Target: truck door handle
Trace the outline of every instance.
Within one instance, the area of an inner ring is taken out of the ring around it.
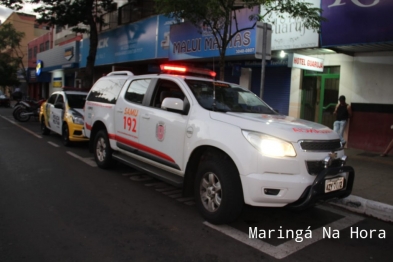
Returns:
[[[123,110],[121,109],[116,110],[117,113],[123,113]]]
[[[148,114],[146,114],[141,117],[145,119],[150,119],[150,115]]]

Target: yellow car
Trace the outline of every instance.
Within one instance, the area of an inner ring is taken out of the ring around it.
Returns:
[[[41,105],[40,115],[41,131],[43,135],[49,135],[51,131],[62,136],[63,144],[66,146],[70,146],[72,142],[88,141],[88,139],[85,135],[83,129],[84,123],[83,110],[88,92],[78,88],[62,88],[62,91],[56,91],[50,96],[48,100]]]

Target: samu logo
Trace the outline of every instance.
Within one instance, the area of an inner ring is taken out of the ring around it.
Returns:
[[[335,2],[331,5],[327,6],[330,7],[328,8],[333,7],[345,5],[347,1],[351,1],[356,5],[360,7],[371,7],[376,5],[381,1],[379,0],[374,0],[372,3],[368,4],[364,4],[360,2],[363,0],[335,0]]]

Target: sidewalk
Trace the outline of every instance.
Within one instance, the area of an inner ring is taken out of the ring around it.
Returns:
[[[362,150],[348,148],[345,149],[345,153],[348,157],[347,165],[352,166],[355,171],[355,178],[353,190],[351,195],[344,199],[333,201],[332,203],[355,212],[366,214],[387,221],[393,222],[393,155],[385,157],[381,157],[379,152],[370,152]]]

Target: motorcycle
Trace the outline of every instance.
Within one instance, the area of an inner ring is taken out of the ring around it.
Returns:
[[[33,100],[20,101],[16,107],[15,105],[13,112],[13,116],[17,121],[22,122],[27,122],[30,118],[32,116],[36,117],[38,119],[40,111],[40,106],[41,108],[42,103],[46,101],[45,99],[42,99],[37,101]]]

